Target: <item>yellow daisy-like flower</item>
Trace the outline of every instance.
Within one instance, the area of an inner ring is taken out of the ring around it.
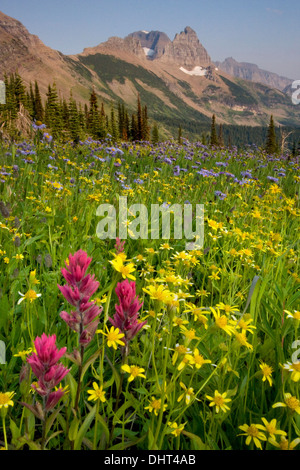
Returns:
[[[253,331],[251,331],[257,328],[253,325],[250,324],[254,321],[253,320],[252,318],[247,318],[245,315],[238,320],[236,327],[237,329],[241,329],[243,334],[244,333],[248,332],[252,334],[253,334]]]
[[[189,342],[195,339],[200,339],[200,338],[196,336],[196,332],[195,329],[187,329],[183,324],[181,327],[181,332],[185,337],[188,341]]]
[[[101,333],[107,337],[107,343],[108,347],[113,347],[116,351],[117,349],[117,345],[125,346],[125,343],[120,339],[125,336],[124,333],[120,333],[120,332],[119,328],[115,328],[113,325],[109,330],[107,326],[106,327],[107,333],[101,330],[97,330],[96,333]]]
[[[12,258],[15,258],[17,260],[23,260],[24,259],[24,255],[20,254],[15,254],[17,255]]]
[[[247,341],[246,333],[242,331],[243,332],[237,332],[235,333],[235,337],[239,344],[248,348],[248,349],[253,350],[253,346]]]
[[[91,395],[88,397],[88,401],[94,401],[101,400],[99,401],[104,402],[106,401],[105,394],[107,392],[103,391],[103,387],[101,384],[100,388],[96,382],[93,382],[93,390],[88,390],[87,393]]]
[[[36,270],[30,272],[29,281],[30,285],[34,285],[39,284],[40,281],[37,279],[36,278]]]
[[[159,249],[162,250],[166,250],[170,251],[168,250],[173,250],[172,246],[171,248],[169,244],[170,243],[164,243],[160,245]]]
[[[190,364],[191,364],[191,362],[192,358],[190,354],[186,354],[181,361],[176,369],[180,371],[181,370],[185,367],[185,365]]]
[[[205,364],[207,364],[211,363],[211,361],[207,359],[204,359],[203,355],[200,354],[198,348],[194,348],[196,349],[193,352],[193,356],[192,354],[190,362],[193,366],[194,364],[196,368],[199,369]]]
[[[272,407],[274,408],[281,407],[285,407],[289,408],[292,412],[296,411],[297,414],[300,414],[300,401],[294,396],[293,396],[289,393],[285,393],[284,396],[284,402],[279,402],[275,403]]]
[[[139,367],[134,365],[130,366],[127,364],[125,364],[121,366],[121,369],[125,372],[129,373],[130,375],[128,379],[128,383],[129,382],[133,381],[136,377],[140,377],[145,378],[147,377],[142,373],[145,372],[145,369]]]
[[[298,382],[300,378],[300,363],[298,360],[297,362],[290,363],[292,362],[287,362],[287,363],[283,365],[283,368],[288,371],[291,372],[291,380],[295,382]]]
[[[14,406],[14,401],[13,403],[12,397],[14,396],[15,392],[0,392],[0,410],[2,407],[7,408],[9,407],[7,406]]]
[[[168,425],[171,429],[173,429],[171,433],[172,434],[177,437],[181,434],[185,427],[186,423],[184,423],[178,426],[179,425],[175,422],[169,422]]]
[[[260,432],[265,430],[264,426],[260,424],[251,424],[250,426],[246,424],[243,425],[238,428],[245,432],[241,434],[238,435],[242,435],[247,436],[246,439],[246,445],[249,445],[252,441],[252,439],[254,443],[257,448],[262,449],[261,442],[259,441],[265,441],[268,439],[267,438],[263,432]]]
[[[182,318],[175,316],[173,319],[173,327],[179,326],[180,327],[184,325],[190,323],[186,320],[185,320]]]
[[[121,274],[124,280],[125,279],[127,278],[133,280],[137,279],[130,273],[135,272],[135,268],[133,263],[124,264],[124,260],[122,256],[118,255],[117,255],[114,260],[109,261],[113,266],[115,270]]]
[[[295,439],[291,442],[283,436],[280,437],[280,442],[278,442],[273,438],[270,437],[268,441],[274,446],[280,449],[281,450],[294,450],[294,449],[300,442],[300,438],[297,438]]]
[[[20,351],[16,354],[14,354],[14,357],[21,357],[23,361],[25,359],[27,355],[31,354],[32,350],[32,348],[30,348],[27,350]]]
[[[177,402],[180,402],[184,397],[186,405],[189,405],[192,397],[194,396],[194,389],[191,387],[187,388],[183,382],[180,382],[180,386],[184,389],[184,393],[183,393],[178,397]]]
[[[287,315],[288,318],[291,318],[296,320],[300,320],[300,311],[296,310],[295,309],[293,313],[287,310],[284,310],[284,311]]]
[[[261,361],[260,368],[262,371],[263,376],[262,380],[263,382],[267,380],[268,381],[270,386],[272,386],[272,376],[273,368],[267,364]]]
[[[215,325],[219,328],[223,330],[229,335],[231,336],[234,332],[235,331],[234,324],[236,324],[225,315],[221,315],[219,308],[216,308],[210,307],[215,319]]]
[[[39,297],[41,297],[41,294],[35,293],[37,292],[32,289],[30,289],[24,294],[23,295],[20,291],[19,294],[21,297],[17,303],[18,305],[25,300],[29,300],[30,302],[31,303]]]
[[[206,394],[206,398],[211,401],[209,404],[210,407],[216,406],[216,413],[219,413],[220,410],[226,413],[226,411],[230,409],[227,405],[226,403],[230,402],[232,400],[228,398],[226,398],[228,393],[224,392],[222,395],[218,390],[215,390],[214,395],[213,397]]]
[[[288,434],[284,431],[276,428],[277,421],[276,419],[272,419],[269,423],[264,417],[262,418],[261,418],[265,426],[265,428],[264,430],[268,432],[269,436],[274,439],[275,439],[275,435],[280,435],[285,436]]]
[[[183,345],[177,344],[176,344],[173,356],[172,357],[172,364],[174,365],[176,362],[179,356],[182,355],[188,354],[191,352],[190,349]]]
[[[143,288],[143,291],[149,295],[151,299],[163,302],[164,303],[170,302],[173,298],[171,292],[165,287],[163,285],[155,286],[150,285],[148,288]]]
[[[155,397],[151,397],[151,402],[150,400],[149,405],[144,408],[145,410],[149,410],[150,414],[152,411],[157,416],[159,411],[160,411],[162,405],[161,403],[161,399],[156,399]],[[163,407],[163,411],[165,411],[168,405],[164,403]]]
[[[209,279],[214,280],[218,280],[222,279],[217,275],[221,272],[219,271],[215,271],[209,276],[208,277]]]
[[[233,314],[237,312],[239,312],[239,310],[238,306],[235,305],[231,306],[222,302],[220,302],[220,303],[216,305],[216,307],[223,311],[228,315]]]

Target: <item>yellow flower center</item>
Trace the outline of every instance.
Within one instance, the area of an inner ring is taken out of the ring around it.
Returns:
[[[262,367],[262,372],[265,377],[267,377],[271,375],[273,370],[270,366],[266,365],[265,365],[263,366]]]
[[[113,342],[117,340],[118,340],[121,335],[120,336],[119,330],[113,330],[115,331],[110,331],[107,335],[107,340]]]
[[[31,301],[36,299],[37,298],[37,294],[34,290],[30,289],[25,295],[25,298]]]
[[[216,323],[218,327],[223,328],[225,328],[227,325],[227,319],[224,315],[216,319]]]
[[[280,449],[283,450],[289,450],[289,441],[287,439],[283,438],[282,438],[280,442]]]
[[[186,346],[180,345],[176,347],[176,351],[180,354],[185,354],[187,352],[187,348],[185,347]]]
[[[254,425],[252,425],[254,424],[250,425],[247,431],[248,434],[253,437],[257,437],[259,433],[259,432],[258,428]]]
[[[222,407],[224,404],[224,399],[221,395],[217,395],[219,396],[214,397],[214,401],[217,406]]]
[[[272,434],[276,433],[276,426],[275,426],[270,423],[271,424],[266,425],[266,428],[269,433]]]
[[[130,372],[133,377],[137,377],[139,375],[139,371],[140,371],[139,367],[135,366],[133,366],[130,368]]]
[[[155,399],[157,400],[153,400],[151,404],[152,408],[158,411],[159,409],[160,411],[161,405],[161,400]]]
[[[290,409],[295,410],[299,407],[299,400],[295,397],[290,397],[286,400],[286,404]]]
[[[202,355],[195,355],[194,358],[196,364],[203,365],[205,360],[204,359]]]
[[[95,395],[98,399],[102,399],[104,397],[105,393],[102,389],[98,389],[97,391],[96,389],[94,393]]]
[[[12,394],[2,393],[0,393],[0,406],[3,405],[7,405],[11,400]]]

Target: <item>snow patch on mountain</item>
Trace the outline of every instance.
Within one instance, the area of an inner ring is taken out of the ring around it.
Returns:
[[[189,75],[196,76],[205,76],[207,72],[205,68],[204,70],[201,66],[196,66],[190,71],[188,70],[183,67],[180,67],[180,70]]]
[[[145,47],[143,47],[143,49],[145,53],[146,56],[148,57],[152,57],[155,53],[156,52],[152,49]]]

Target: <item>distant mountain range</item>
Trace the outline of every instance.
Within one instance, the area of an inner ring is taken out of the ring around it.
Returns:
[[[227,58],[222,62],[215,61],[215,65],[221,70],[232,76],[255,82],[264,84],[272,88],[275,88],[286,93],[289,89],[294,80],[278,75],[278,74],[267,71],[260,68],[256,65],[251,63],[243,62],[238,62],[231,57]]]
[[[113,103],[123,102],[128,108],[135,109],[138,93],[143,103],[147,105],[149,118],[165,129],[167,134],[180,125],[193,134],[209,128],[212,114],[216,114],[217,122],[227,125],[268,126],[271,113],[279,126],[299,126],[300,107],[292,104],[291,93],[285,93],[291,85],[291,80],[263,70],[252,64],[240,63],[231,58],[221,62],[213,62],[207,51],[200,42],[195,31],[188,26],[171,41],[165,33],[157,31],[140,31],[131,33],[125,38],[113,37],[94,47],[87,48],[75,55],[65,55],[46,46],[37,36],[30,34],[22,23],[0,12],[0,80],[6,74],[18,71],[26,84],[38,80],[41,92],[45,96],[49,84],[55,82],[61,96],[68,99],[71,89],[73,98],[87,104],[92,88],[106,107]]]

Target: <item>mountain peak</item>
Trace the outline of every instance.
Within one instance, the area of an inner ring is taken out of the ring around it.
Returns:
[[[183,32],[176,34],[174,40],[167,45],[165,52],[162,58],[162,60],[175,63],[183,67],[190,69],[197,67],[207,67],[213,64],[212,63],[211,59],[203,45],[201,44],[195,31],[190,26],[186,26]]]

